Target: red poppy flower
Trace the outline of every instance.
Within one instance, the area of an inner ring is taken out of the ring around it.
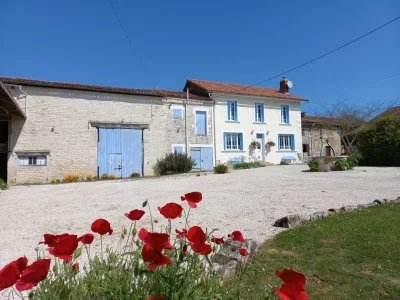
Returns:
[[[182,229],[182,231],[181,231],[177,229],[175,229],[176,235],[177,233],[176,237],[179,239],[186,238],[187,236],[187,231],[186,229]]]
[[[72,256],[74,252],[78,246],[78,239],[76,235],[71,235],[67,234],[69,235],[64,235],[57,238],[53,241],[53,247],[49,248],[49,253],[53,255],[66,261],[70,261],[72,260]]]
[[[169,241],[169,235],[162,233],[153,233],[149,232],[143,227],[139,232],[138,236],[144,243],[142,251],[142,257],[143,261],[151,263],[148,267],[149,270],[153,270],[160,266],[171,264],[172,262],[170,258],[161,252],[165,249],[172,249],[172,246]]]
[[[111,235],[113,231],[110,224],[107,220],[103,219],[97,219],[92,223],[91,228],[92,231],[101,235],[104,235],[108,233]]]
[[[40,259],[25,268],[20,278],[16,283],[16,290],[21,291],[29,290],[36,286],[40,282],[46,278],[48,274],[51,260],[49,259]]]
[[[188,193],[183,196],[181,196],[181,200],[183,201],[186,200],[191,208],[195,208],[197,207],[196,203],[199,203],[202,199],[202,193],[198,192],[190,192],[192,193]]]
[[[59,237],[65,236],[69,235],[67,233],[59,235],[50,234],[46,233],[45,235],[44,233],[44,241],[39,242],[39,244],[45,244],[49,246],[49,247],[53,247],[54,245],[54,241]]]
[[[218,238],[213,236],[211,239],[211,241],[215,243],[216,244],[223,244],[224,242],[224,237]]]
[[[285,269],[282,271],[276,270],[276,275],[284,281],[282,285],[279,289],[275,289],[274,293],[278,296],[280,300],[308,300],[308,295],[304,289],[306,281],[306,277],[302,274],[292,270]]]
[[[198,226],[193,226],[188,230],[187,234],[187,238],[191,243],[191,247],[194,252],[204,255],[208,255],[212,251],[211,246],[205,243],[207,239],[207,237],[203,230]]]
[[[0,270],[0,291],[14,285],[20,277],[21,273],[23,272],[27,265],[28,261],[26,257],[20,257],[20,258],[16,260],[11,262],[5,266],[1,269]]]
[[[172,203],[168,203],[162,207],[158,207],[158,209],[163,216],[168,219],[175,219],[181,215],[183,210],[182,206],[181,206],[178,204],[171,202]]]
[[[242,248],[239,249],[239,254],[242,256],[247,256],[249,254],[247,250],[248,249]]]
[[[145,300],[166,300],[166,298],[162,297],[149,297]]]
[[[233,231],[229,236],[233,239],[231,240],[242,242],[244,242],[244,238],[242,233],[239,231]]]
[[[90,233],[88,233],[83,235],[78,238],[78,242],[82,242],[84,244],[90,244],[92,243],[94,239],[94,235]]]
[[[145,211],[136,209],[133,210],[128,213],[123,214],[128,218],[133,221],[136,221],[140,220],[145,213]]]
[[[171,259],[167,256],[158,251],[149,245],[145,244],[143,247],[142,252],[142,258],[144,262],[148,262],[150,263],[147,268],[150,270],[154,270],[158,267],[165,265],[168,265],[172,263]]]
[[[149,232],[144,228],[142,228],[139,232],[138,236],[144,243],[150,246],[160,252],[164,249],[172,250],[172,246],[169,241],[169,235],[165,233],[153,233]]]

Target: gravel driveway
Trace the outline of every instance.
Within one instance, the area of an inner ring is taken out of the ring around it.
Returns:
[[[353,171],[322,173],[303,172],[308,167],[297,165],[292,166],[278,166],[236,171],[222,175],[210,174],[199,176],[179,176],[121,181],[94,182],[58,185],[17,186],[5,191],[0,191],[0,238],[1,242],[0,253],[0,267],[13,258],[23,255],[34,257],[34,249],[45,232],[57,233],[72,232],[79,234],[89,231],[92,220],[101,217],[108,219],[116,231],[124,224],[129,224],[123,213],[135,208],[139,208],[144,200],[149,199],[155,216],[159,217],[158,211],[154,211],[158,205],[171,201],[178,201],[181,194],[195,190],[203,192],[203,200],[190,218],[192,224],[198,224],[212,228],[219,228],[222,235],[236,229],[242,230],[246,237],[263,240],[280,230],[270,226],[276,219],[292,213],[311,213],[324,209],[335,208],[347,204],[367,203],[377,198],[392,198],[400,196],[400,168],[382,168],[360,167]]]

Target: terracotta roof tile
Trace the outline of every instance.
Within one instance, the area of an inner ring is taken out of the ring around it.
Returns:
[[[302,101],[309,101],[301,97],[289,94],[282,93],[278,90],[270,88],[250,86],[235,84],[217,82],[202,80],[192,79],[188,79],[184,89],[189,86],[190,92],[200,94],[205,96],[209,93],[222,93],[255,96],[273,98],[293,100]]]
[[[186,92],[178,91],[165,90],[155,89],[141,89],[127,88],[104,86],[92,85],[76,83],[57,82],[53,81],[35,80],[30,79],[18,78],[0,77],[0,81],[6,84],[10,84],[30,86],[40,87],[55,88],[89,91],[111,93],[117,94],[136,95],[159,97],[164,97],[179,98],[186,99]],[[209,101],[211,100],[207,95],[207,97],[191,94],[188,97],[192,100],[205,100]]]

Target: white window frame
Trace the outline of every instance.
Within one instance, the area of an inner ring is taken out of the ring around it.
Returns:
[[[289,105],[281,105],[281,124],[290,124],[290,110]],[[286,117],[286,121],[285,119]]]
[[[265,123],[265,113],[264,106],[266,106],[262,103],[258,103],[260,102],[256,103],[255,104],[255,123]],[[260,113],[260,115],[257,114]],[[260,110],[259,108],[260,106]]]
[[[18,165],[20,166],[27,167],[46,166],[47,166],[47,155],[41,154],[30,154],[28,155],[18,155]]]
[[[292,145],[292,136],[294,141],[294,139],[293,134],[279,134],[278,137],[278,150],[293,151],[294,145]]]
[[[235,122],[239,121],[238,110],[238,102],[233,100],[228,100],[227,103],[227,121]]]
[[[223,138],[224,150],[231,151],[243,151],[243,142],[244,144],[243,137],[243,133],[239,132],[224,132],[223,134]],[[227,142],[228,140],[228,135],[230,135],[229,139],[230,141],[230,147],[228,147],[228,141],[225,145],[225,136],[227,136]],[[240,145],[240,136],[241,138],[242,145]],[[236,136],[234,139],[234,135]]]

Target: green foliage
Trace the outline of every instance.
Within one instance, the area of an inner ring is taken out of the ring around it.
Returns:
[[[135,172],[131,174],[131,178],[137,178],[141,177],[141,174],[136,172]]]
[[[153,167],[154,172],[158,175],[166,175],[184,173],[190,172],[194,163],[192,159],[185,154],[179,153],[168,153],[163,159],[159,159]]]
[[[344,171],[348,169],[349,168],[349,164],[347,160],[348,159],[342,159],[335,161],[335,170],[338,171]]]
[[[260,166],[260,162],[256,161],[254,162],[242,162],[233,164],[233,168],[236,169],[244,169],[255,168],[259,168]]]
[[[285,159],[281,159],[280,164],[281,165],[289,165],[289,161]]]
[[[104,260],[98,257],[90,260],[89,267],[85,267],[84,272],[78,277],[71,269],[70,264],[64,266],[60,264],[57,273],[53,273],[33,292],[33,299],[47,300],[82,299],[103,299],[142,300],[152,296],[162,296],[166,299],[222,299],[218,296],[221,289],[219,285],[220,280],[217,275],[207,271],[205,266],[200,260],[198,255],[188,254],[185,265],[179,261],[179,252],[174,253],[172,264],[152,271],[147,270],[140,260],[140,248],[137,252],[130,252],[125,255],[109,250]]]
[[[400,117],[392,116],[387,116],[378,119],[378,120],[361,130],[358,134],[358,148],[362,155],[362,164],[380,166],[400,166]]]
[[[8,188],[8,186],[6,182],[2,179],[0,179],[0,190],[4,190]]]
[[[257,147],[261,147],[261,144],[257,141],[252,141],[249,146],[249,148],[254,149],[259,148]]]
[[[347,157],[348,167],[348,169],[354,169],[357,165],[358,167],[361,156],[359,152],[355,152],[357,153],[352,154]]]
[[[311,172],[317,172],[318,170],[318,163],[315,159],[311,159],[308,163],[310,173]]]
[[[400,223],[398,219],[400,212],[400,204],[389,204],[370,208],[355,212],[339,214],[318,220],[280,233],[260,247],[246,271],[238,276],[231,279],[224,287],[225,292],[224,299],[269,299],[268,294],[272,288],[279,285],[279,280],[272,274],[276,269],[280,269],[290,266],[295,270],[300,271],[307,276],[307,283],[305,287],[311,299],[331,300],[336,299],[395,299],[400,293],[400,286],[398,282],[400,271],[400,253],[399,249],[400,239]]]
[[[228,166],[224,164],[217,164],[214,168],[214,173],[219,174],[223,174],[228,172]]]

